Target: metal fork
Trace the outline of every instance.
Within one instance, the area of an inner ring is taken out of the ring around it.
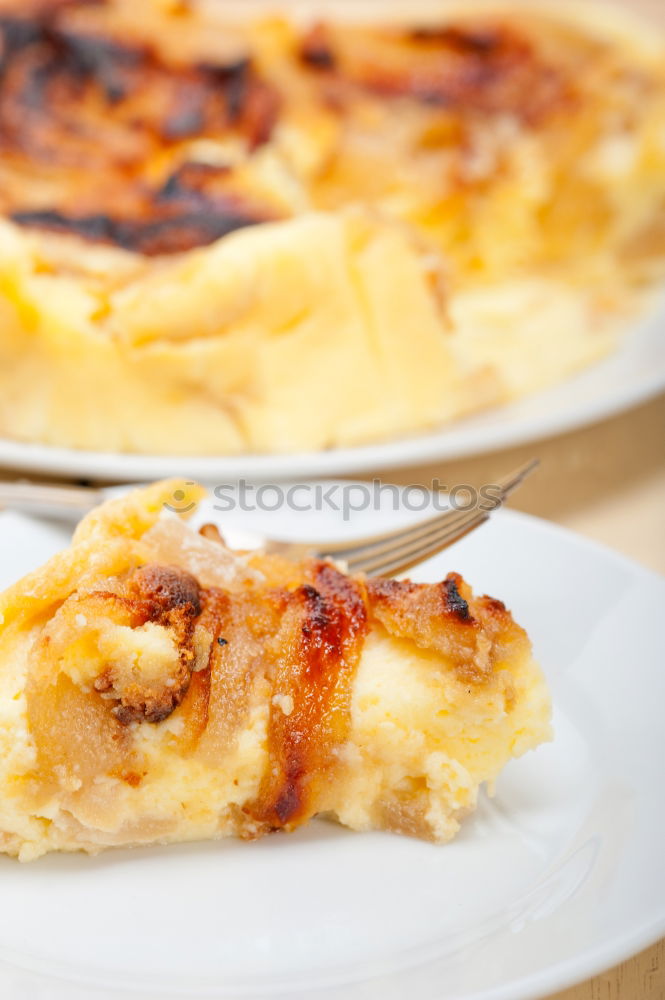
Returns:
[[[364,573],[370,576],[396,576],[423,562],[452,544],[488,520],[491,513],[503,505],[507,498],[539,464],[535,458],[494,482],[496,493],[471,510],[463,511],[452,508],[404,528],[348,541],[297,543],[272,538],[264,540],[264,548],[269,552],[278,553],[298,560],[306,556],[330,557],[344,563],[350,573]]]
[[[329,557],[344,562],[350,572],[371,575],[398,575],[436,554],[485,522],[490,516],[539,464],[533,460],[494,482],[495,491],[472,510],[464,511],[452,508],[404,528],[349,541],[328,541],[301,543],[273,538],[262,538],[261,548],[298,560],[307,556]],[[30,512],[70,518],[82,514],[107,498],[105,490],[88,487],[30,483],[0,483],[0,504]]]

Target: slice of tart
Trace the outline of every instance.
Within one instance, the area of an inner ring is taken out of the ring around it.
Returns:
[[[440,842],[455,836],[462,816],[474,808],[481,783],[492,782],[506,762],[550,737],[549,694],[526,635],[499,600],[475,596],[457,573],[436,584],[348,576],[332,562],[309,560],[297,563],[263,553],[233,553],[210,524],[196,532],[163,506],[176,490],[188,491],[181,508],[193,507],[203,491],[170,480],[138,491],[98,507],[77,529],[71,547],[3,593],[0,606],[0,850],[27,861],[51,850],[97,851],[109,846],[174,842],[235,835],[246,838],[296,828],[318,814],[330,817],[355,830],[383,829]]]

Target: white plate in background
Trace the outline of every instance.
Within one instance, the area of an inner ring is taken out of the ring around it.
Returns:
[[[261,481],[302,477],[334,476],[427,463],[496,450],[565,432],[618,413],[665,391],[665,293],[649,313],[624,334],[616,352],[584,371],[544,391],[451,424],[438,431],[360,447],[281,455],[253,454],[214,457],[160,456],[95,452],[27,444],[0,438],[0,466],[26,472],[123,482],[141,481],[173,475],[208,482],[223,483],[242,478]]]
[[[508,766],[499,780],[495,799],[484,798],[455,841],[442,847],[388,834],[357,834],[318,820],[294,835],[277,835],[250,844],[238,841],[110,851],[96,858],[52,855],[26,866],[0,856],[0,995],[6,1000],[117,1000],[131,996],[152,1000],[198,997],[306,1000],[521,1000],[548,995],[640,951],[665,933],[662,768],[665,757],[665,633],[662,628],[665,581],[619,556],[544,522],[507,511],[412,575],[438,580],[450,569],[459,569],[478,591],[502,597],[529,633],[554,693],[556,740]],[[379,531],[396,520],[387,499],[384,509],[356,515],[352,528],[338,512],[235,512],[222,516],[209,505],[199,517],[218,520],[225,531],[238,525],[288,535],[343,537],[372,525]],[[68,529],[15,514],[0,514],[0,585],[7,584],[67,543]]]

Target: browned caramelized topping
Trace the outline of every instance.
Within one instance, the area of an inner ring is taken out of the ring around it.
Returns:
[[[164,670],[155,676],[134,678],[132,669],[117,663],[109,663],[94,680],[94,689],[114,703],[113,714],[124,725],[137,721],[156,723],[166,719],[181,702],[188,689],[196,658],[194,648],[194,631],[195,621],[202,611],[198,582],[188,573],[175,567],[147,566],[136,570],[128,582],[126,596],[108,595],[108,600],[116,605],[121,601],[133,628],[153,623],[166,629],[175,647],[176,655]],[[91,600],[103,595],[91,594]]]
[[[455,113],[507,113],[533,125],[550,113],[568,105],[572,98],[571,83],[545,61],[526,34],[503,22],[480,24],[463,24],[417,28],[410,31],[378,32],[375,40],[370,37],[368,46],[335,46],[334,38],[321,25],[306,41],[302,56],[306,62],[333,68],[339,77],[384,97],[407,98]],[[313,45],[314,59],[306,59]]]
[[[300,825],[321,809],[321,795],[326,778],[339,763],[334,751],[342,746],[349,733],[351,687],[367,629],[367,613],[360,585],[327,563],[314,563],[308,575],[311,581],[300,586],[291,594],[273,645],[271,678],[273,694],[269,728],[270,765],[260,791],[259,801],[251,808],[252,818],[273,828]]]
[[[135,771],[129,770],[122,770],[119,775],[120,779],[130,786],[134,788],[138,787],[141,783],[143,775]]]
[[[224,41],[231,28],[213,19],[204,51],[195,45],[179,53],[178,36],[206,23],[196,6],[149,11],[154,31],[141,34],[128,17],[128,0],[0,0],[0,212],[22,226],[49,230],[150,255],[179,252],[207,244],[239,228],[292,214],[299,206],[330,207],[316,185],[339,159],[341,178],[355,128],[369,130],[365,146],[395,149],[392,130],[401,117],[390,113],[392,102],[411,103],[415,129],[427,149],[454,144],[464,167],[477,119],[495,118],[532,129],[577,100],[574,73],[521,26],[493,17],[408,29],[320,22],[306,28],[290,25],[275,41],[266,25],[248,27],[230,53]],[[320,172],[302,173],[293,154],[301,128],[307,149],[315,147],[320,115],[331,129],[330,115],[337,115],[338,136],[321,153]],[[290,182],[280,187],[273,172],[261,173],[261,149],[271,142]],[[343,204],[363,197],[352,169],[339,196]],[[285,143],[276,125],[286,120]],[[428,114],[432,128],[420,127]],[[557,51],[567,51],[565,38]]]
[[[513,623],[510,615],[500,603],[486,597],[471,600],[469,588],[458,574],[450,573],[441,584],[417,584],[407,581],[371,579],[367,586],[372,615],[393,635],[414,640],[420,647],[436,649],[450,659],[458,677],[466,682],[479,683],[489,678],[494,665],[494,648],[492,642],[497,622],[503,629]]]
[[[86,2],[0,5],[0,153],[5,174],[0,209],[22,225],[40,227],[149,254],[170,253],[209,243],[235,229],[270,218],[272,213],[244,198],[229,185],[226,166],[186,164],[164,179],[156,168],[160,158],[187,139],[238,140],[251,152],[269,139],[279,108],[274,90],[262,79],[246,57],[227,63],[175,63],[149,44],[117,39],[106,32],[102,12],[92,27],[81,28],[74,17]]]
[[[335,64],[335,57],[330,32],[324,22],[318,22],[307,31],[301,43],[300,54],[303,62],[312,67],[320,69],[331,69]]]
[[[238,592],[203,586],[181,568],[158,565],[141,566],[113,584],[117,589],[73,594],[48,624],[36,650],[64,671],[39,684],[39,657],[31,676],[28,702],[31,727],[49,782],[63,773],[79,779],[74,750],[55,747],[58,732],[69,724],[86,740],[96,738],[109,773],[135,788],[142,780],[141,760],[133,753],[130,723],[160,723],[177,709],[180,725],[173,729],[173,743],[183,756],[192,756],[214,767],[235,747],[255,708],[268,709],[267,760],[256,799],[242,806],[245,836],[298,826],[328,807],[328,791],[337,771],[344,766],[344,748],[350,735],[353,682],[367,633],[372,625],[385,628],[391,634],[444,654],[444,668],[465,685],[488,683],[513,639],[522,635],[501,603],[485,597],[474,599],[460,575],[451,574],[439,585],[380,579],[360,580],[345,575],[331,563],[312,560],[292,565],[291,584],[277,587],[268,579]],[[93,677],[91,687],[77,681],[81,664],[91,648],[108,659]],[[95,630],[97,647],[84,646],[88,628]],[[54,720],[53,711],[66,714]]]
[[[176,609],[189,605],[193,616],[197,616],[201,613],[200,592],[198,583],[192,575],[177,567],[145,566],[136,571],[130,582],[130,593],[141,599],[148,601],[150,608],[150,620],[158,620]]]
[[[343,34],[324,22],[318,22],[305,32],[300,44],[299,54],[303,63],[314,69],[336,70],[339,78],[387,96],[404,97],[452,109],[496,110],[500,107],[526,114],[526,102],[534,100],[533,84],[540,91],[544,77],[551,90],[552,70],[542,63],[524,35],[502,23],[428,25],[405,31],[379,31],[365,38],[366,45],[348,45]]]

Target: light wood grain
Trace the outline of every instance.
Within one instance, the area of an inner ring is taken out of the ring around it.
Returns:
[[[665,940],[624,963],[588,981],[551,996],[548,1000],[663,1000],[665,996]]]
[[[540,458],[540,468],[524,483],[510,504],[520,510],[555,521],[592,538],[605,543],[657,571],[665,573],[665,395],[628,413],[565,435],[481,456],[409,469],[380,471],[379,477],[388,482],[431,485],[435,479],[449,487],[458,484],[482,485],[535,457]]]

